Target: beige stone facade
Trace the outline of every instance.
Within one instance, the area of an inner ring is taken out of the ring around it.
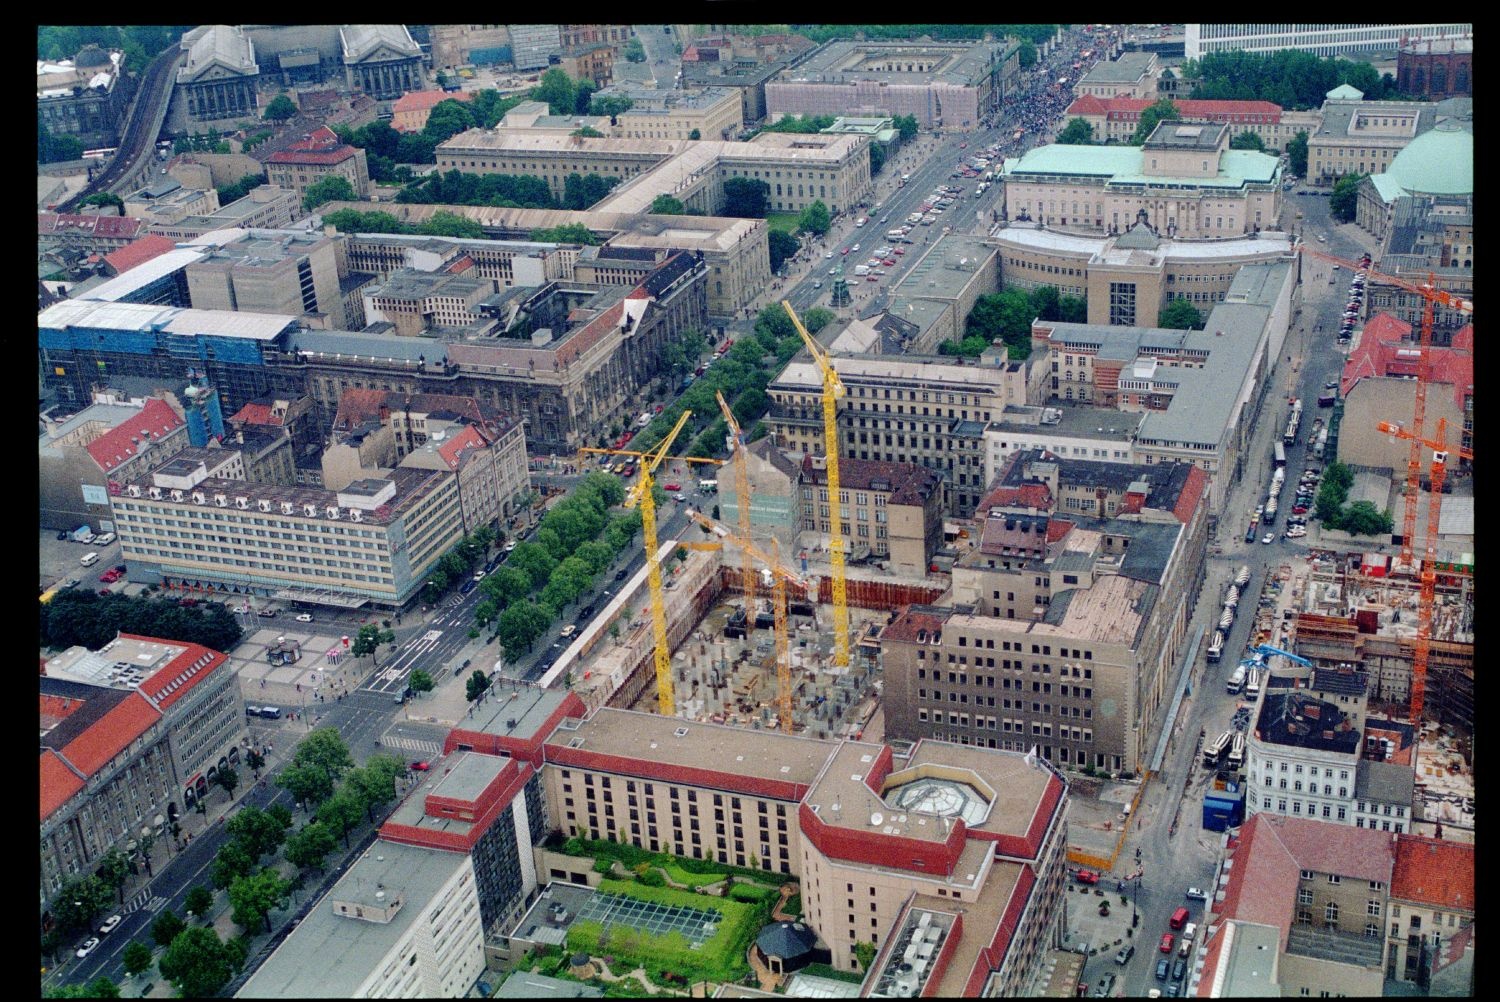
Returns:
[[[1419,102],[1401,102],[1327,101],[1322,108],[1322,126],[1309,138],[1307,179],[1310,183],[1326,186],[1349,174],[1376,174],[1384,172],[1396,155],[1420,133],[1431,127],[1433,120],[1433,105]]]
[[[866,551],[878,560],[888,560],[892,572],[920,577],[925,575],[933,553],[942,545],[941,483],[935,474],[917,464],[844,459],[840,465],[840,500],[842,531],[846,546],[856,557]],[[826,535],[831,532],[829,493],[825,457],[803,457],[799,529]]]
[[[742,128],[740,97],[735,90],[728,88],[709,88],[685,95],[679,100],[649,104],[642,102],[617,116],[618,136],[628,139],[705,140],[732,139]]]

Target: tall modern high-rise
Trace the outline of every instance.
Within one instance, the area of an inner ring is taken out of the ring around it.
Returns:
[[[1311,52],[1321,56],[1346,56],[1380,52],[1394,52],[1405,42],[1421,39],[1472,36],[1473,24],[1281,24],[1267,23],[1245,24],[1212,24],[1186,23],[1185,28],[1185,56],[1196,60],[1208,53],[1235,50],[1257,53],[1293,49]]]

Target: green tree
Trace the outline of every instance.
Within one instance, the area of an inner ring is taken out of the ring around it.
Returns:
[[[405,774],[406,767],[403,761],[389,755],[376,754],[370,757],[364,766],[350,773],[346,785],[352,788],[363,804],[368,821],[374,822],[374,809],[394,801],[396,796],[395,784],[397,778]]]
[[[501,608],[524,599],[532,590],[532,580],[526,572],[507,563],[485,578],[481,583],[480,588],[486,594],[492,597]]]
[[[329,175],[308,186],[304,193],[303,204],[304,209],[310,211],[330,201],[352,201],[357,199],[357,194],[348,179],[340,175]]]
[[[286,839],[288,824],[281,818],[252,805],[243,808],[227,821],[225,827],[230,834],[257,863],[264,855],[273,855]]]
[[[490,687],[489,679],[483,671],[476,669],[467,680],[466,687],[466,699],[470,702],[477,702]]]
[[[79,139],[69,136],[53,135],[38,118],[38,163],[42,164],[72,161],[81,159],[85,148]]]
[[[124,200],[118,195],[109,192],[99,192],[81,199],[79,203],[80,207],[96,205],[115,208],[121,216],[125,214]]]
[[[290,892],[290,881],[280,876],[274,869],[266,868],[237,880],[227,889],[232,908],[232,920],[246,931],[264,922],[266,933],[272,932],[269,913],[273,909],[285,908],[289,902]]]
[[[595,575],[607,568],[613,559],[614,553],[606,544],[595,539],[591,539],[580,544],[575,550],[573,556],[585,562],[591,574]],[[601,529],[603,524],[601,519]]]
[[[1172,120],[1181,118],[1180,112],[1174,102],[1167,98],[1162,98],[1142,111],[1137,128],[1129,142],[1130,145],[1141,146],[1162,120]]]
[[[854,952],[862,971],[868,971],[877,952],[875,944],[863,941],[855,943]]]
[[[326,857],[337,848],[337,838],[327,825],[317,821],[313,821],[287,839],[284,855],[287,860],[300,868],[306,869],[323,870]]]
[[[125,947],[122,953],[124,968],[128,976],[135,976],[149,969],[154,959],[152,949],[144,943],[138,940],[134,940]]]
[[[371,656],[373,665],[378,666],[378,662],[375,658],[379,645],[384,644],[394,643],[395,635],[392,630],[384,629],[376,623],[363,624],[351,644],[350,653],[355,657]]]
[[[627,61],[635,63],[645,62],[646,58],[644,48],[639,38],[635,37],[631,37],[626,43],[623,50],[624,55]]]
[[[98,998],[120,998],[119,986],[106,976],[101,975],[84,984],[60,985],[49,987],[42,997],[50,999]]]
[[[349,847],[348,834],[359,822],[365,811],[365,807],[357,791],[342,786],[327,800],[320,805],[317,812],[317,821],[322,823],[335,833],[342,837],[345,849]]]
[[[422,693],[434,691],[435,683],[431,675],[423,669],[413,669],[408,679],[408,684],[414,693]]]
[[[1307,130],[1299,130],[1297,134],[1287,142],[1286,149],[1289,159],[1289,165],[1293,174],[1304,179],[1307,177],[1308,135]]]
[[[174,986],[182,997],[208,997],[214,995],[228,984],[233,974],[232,954],[211,928],[196,927],[182,931],[173,939],[158,963],[161,972]]]
[[[279,94],[267,104],[263,115],[265,119],[279,122],[283,122],[297,115],[298,109],[295,103],[285,94]]]
[[[1067,295],[1061,295],[1058,302],[1058,319],[1063,322],[1074,323],[1087,323],[1087,304],[1086,299]]]
[[[213,904],[213,893],[211,889],[203,885],[196,885],[189,891],[184,900],[184,908],[187,913],[196,917],[201,921],[206,921]]]
[[[151,936],[158,946],[167,947],[174,941],[177,936],[187,928],[187,924],[171,910],[163,910],[153,922],[151,928]]]
[[[1023,41],[1018,50],[1019,65],[1022,70],[1028,69],[1035,65],[1038,60],[1038,52],[1036,46],[1028,41]]]
[[[118,893],[120,903],[124,904],[123,889],[130,876],[130,863],[127,857],[116,848],[111,848],[100,860],[96,869],[101,879],[112,889]]]
[[[217,785],[224,789],[228,799],[232,800],[234,792],[239,784],[238,771],[230,767],[224,767],[218,771],[213,781]]]
[[[686,209],[684,203],[669,194],[660,194],[654,199],[648,211],[654,214],[685,215]]]
[[[576,83],[574,105],[572,113],[580,116],[589,114],[593,96],[597,88],[592,80],[585,78],[579,78]]]
[[[781,267],[785,260],[795,254],[800,246],[800,241],[790,234],[780,230],[773,229],[768,232],[768,246],[770,267],[773,273],[779,273]]]
[[[115,893],[111,885],[93,874],[72,876],[66,879],[54,897],[53,912],[59,926],[69,931],[90,926],[95,916],[105,909],[113,905]]]
[[[812,234],[816,236],[824,236],[832,226],[829,211],[825,203],[820,199],[812,202],[800,213],[798,221],[798,231]]]
[[[769,184],[761,180],[737,176],[731,176],[723,181],[724,204],[721,214],[725,216],[744,218],[766,218],[769,195]]]
[[[1056,143],[1063,145],[1090,145],[1094,143],[1093,128],[1087,120],[1081,117],[1074,117],[1057,136]]]
[[[314,766],[288,764],[276,777],[276,783],[309,809],[327,799],[333,792],[334,784],[326,772]]]
[[[473,113],[468,105],[455,99],[445,99],[434,106],[431,111],[422,131],[422,135],[437,145],[460,133],[475,127],[476,123]]]
[[[555,67],[547,70],[542,76],[540,83],[532,92],[532,99],[548,103],[552,115],[573,115],[576,102],[576,87],[574,81],[561,69]]]
[[[1201,313],[1196,306],[1183,297],[1176,297],[1171,300],[1159,311],[1158,326],[1162,328],[1186,330],[1202,329],[1204,321]]]
[[[893,125],[897,130],[902,143],[909,142],[918,135],[919,127],[914,115],[908,114],[893,117]]]
[[[347,746],[337,729],[333,727],[323,727],[309,733],[298,745],[293,757],[292,765],[309,766],[320,769],[335,783],[347,772],[355,766]]]
[[[544,633],[553,617],[539,605],[530,601],[522,601],[508,607],[502,611],[497,621],[497,634],[504,649],[513,659],[520,654],[530,650],[536,639]]]
[[[556,558],[540,545],[530,542],[518,544],[512,552],[507,564],[521,570],[529,576],[533,589],[539,589],[544,586],[558,562]]]
[[[547,229],[533,229],[527,239],[538,242],[569,244],[579,244],[587,246],[598,245],[602,241],[583,223],[570,223]]]
[[[1039,286],[1032,289],[1028,297],[1031,308],[1036,317],[1045,321],[1055,321],[1060,319],[1060,299],[1059,290],[1054,286]]]
[[[1359,184],[1367,175],[1363,174],[1353,174],[1342,177],[1335,183],[1329,205],[1330,214],[1337,220],[1344,223],[1352,222],[1355,218],[1357,202],[1357,191]]]
[[[591,98],[589,113],[596,116],[607,115],[611,118],[611,124],[616,126],[618,116],[633,107],[633,100],[627,97],[616,95],[600,96],[596,95]],[[632,43],[638,40],[632,39]]]
[[[423,234],[428,235],[470,239],[481,239],[485,237],[484,227],[477,221],[446,210],[439,210],[419,228]]]
[[[243,843],[235,840],[224,844],[215,856],[211,872],[211,879],[214,887],[221,889],[228,888],[238,879],[252,872],[257,862],[257,858],[253,856]]]
[[[1355,535],[1388,535],[1393,530],[1393,519],[1389,510],[1381,510],[1369,501],[1356,501],[1343,512],[1340,520],[1343,530]]]
[[[1007,345],[1009,357],[1013,359],[1024,359],[1029,356],[1031,323],[1035,317],[1028,295],[1022,291],[1013,289],[996,294],[982,295],[978,297],[965,325],[966,338],[981,337],[990,342],[1001,339]]]
[[[701,133],[699,129],[695,128],[689,132],[688,139],[692,141],[697,141],[701,140]]]
[[[1248,150],[1260,152],[1264,152],[1266,148],[1264,142],[1258,134],[1248,129],[1231,138],[1230,149],[1239,150]]]

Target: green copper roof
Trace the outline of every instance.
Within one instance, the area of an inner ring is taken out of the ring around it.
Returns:
[[[1325,95],[1327,99],[1343,101],[1360,101],[1365,97],[1363,92],[1346,83],[1339,86],[1330,91]]]
[[[1217,176],[1210,178],[1171,177],[1143,173],[1144,153],[1141,148],[1132,146],[1081,146],[1054,144],[1033,149],[1018,160],[1007,159],[1004,170],[1006,176],[1051,175],[1102,177],[1115,184],[1138,184],[1185,187],[1240,187],[1246,183],[1268,183],[1276,179],[1279,163],[1276,157],[1252,151],[1230,150],[1221,155]]]
[[[1430,194],[1473,194],[1474,145],[1472,135],[1454,123],[1445,121],[1412,141],[1393,159],[1387,171],[1406,191]]]

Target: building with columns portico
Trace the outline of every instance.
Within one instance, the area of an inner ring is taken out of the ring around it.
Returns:
[[[426,87],[421,51],[404,25],[383,24],[379,25],[347,25],[339,30],[347,86],[353,92],[366,94],[378,100],[393,101],[407,91],[420,91]]]
[[[208,121],[238,117],[258,117],[256,91],[259,73],[254,44],[238,26],[211,25],[190,42],[184,38],[188,51],[186,62],[177,72],[177,82],[186,101],[188,118],[194,121]]]

